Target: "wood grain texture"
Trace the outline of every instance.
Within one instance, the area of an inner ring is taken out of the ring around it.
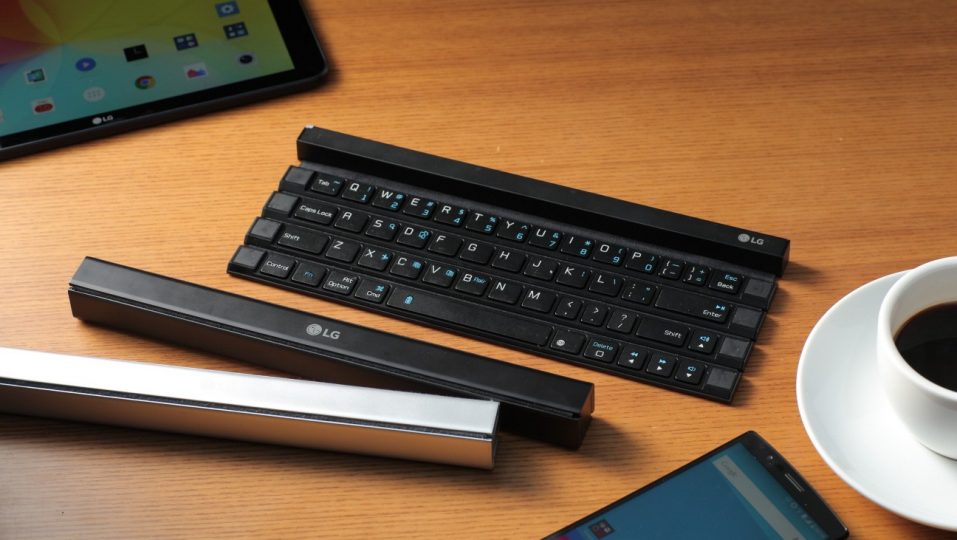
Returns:
[[[0,164],[0,345],[261,373],[258,368],[79,323],[71,317],[65,286],[82,257],[88,255],[593,382],[597,393],[596,422],[577,453],[504,434],[497,469],[489,472],[0,415],[0,538],[84,538],[539,537],[660,476],[747,429],[758,430],[796,464],[860,538],[938,538],[945,534],[898,518],[856,493],[824,464],[804,432],[795,404],[795,372],[802,345],[814,323],[841,296],[874,278],[957,252],[957,4],[949,1],[530,1],[329,1],[309,3],[334,67],[327,84],[315,91]],[[286,166],[295,161],[294,137],[308,123],[792,239],[792,260],[734,406],[725,406],[226,276],[226,262]]]

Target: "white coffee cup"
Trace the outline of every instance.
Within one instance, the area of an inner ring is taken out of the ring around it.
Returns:
[[[909,365],[896,347],[895,338],[900,329],[915,315],[933,306],[957,302],[957,256],[929,262],[905,273],[890,289],[882,302],[878,316],[877,343],[878,365],[881,383],[891,407],[917,440],[930,450],[952,459],[957,459],[957,392],[941,386],[927,379]],[[953,362],[957,370],[957,357]]]

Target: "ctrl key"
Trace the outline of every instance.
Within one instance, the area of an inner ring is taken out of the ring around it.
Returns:
[[[295,259],[287,256],[276,254],[270,254],[263,264],[259,268],[260,273],[284,279],[289,275],[296,263]]]

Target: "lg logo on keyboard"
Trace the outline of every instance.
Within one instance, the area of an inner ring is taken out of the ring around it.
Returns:
[[[332,331],[323,328],[321,325],[313,323],[314,324],[309,324],[306,328],[306,333],[311,336],[317,336],[335,340],[338,340],[340,337],[340,331],[336,330]]]
[[[737,238],[739,242],[744,243],[749,243],[757,245],[764,245],[765,240],[762,238],[753,237],[746,233],[740,233]]]

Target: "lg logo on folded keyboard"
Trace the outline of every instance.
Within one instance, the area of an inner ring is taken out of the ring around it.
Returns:
[[[746,233],[740,233],[737,238],[739,242],[744,243],[749,243],[757,245],[763,245],[766,241],[762,238],[753,237]]]
[[[309,324],[306,328],[306,333],[311,336],[317,336],[335,340],[338,340],[340,337],[340,331],[336,330],[331,331],[327,329],[324,329],[321,325],[313,323],[314,324]]]

